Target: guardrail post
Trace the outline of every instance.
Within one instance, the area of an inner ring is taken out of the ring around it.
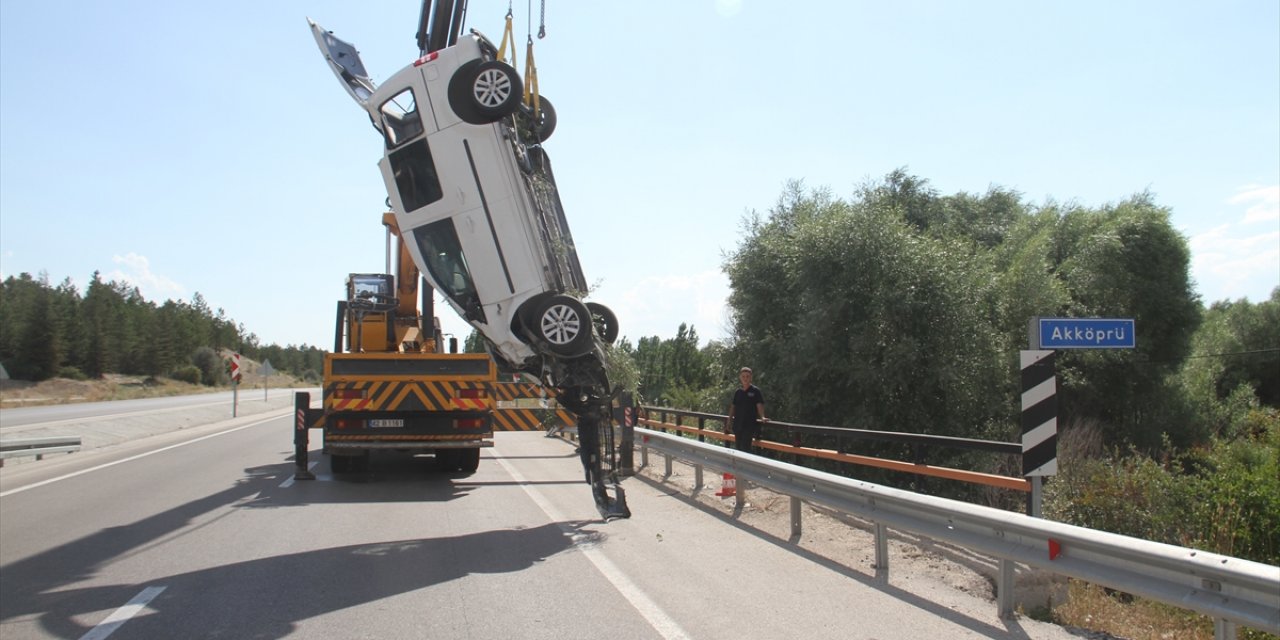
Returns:
[[[801,519],[802,507],[802,501],[797,497],[792,496],[790,500],[791,528],[791,534],[793,538],[798,539],[802,531]]]
[[[1012,560],[1000,558],[998,562],[998,572],[996,588],[997,592],[998,614],[1001,619],[1011,619],[1015,617],[1014,592],[1016,579],[1015,574],[1015,566]]]
[[[1235,640],[1237,636],[1237,625],[1230,621],[1218,618],[1214,620],[1215,634],[1215,640]]]
[[[889,572],[889,564],[888,541],[887,527],[882,523],[877,522],[875,525],[875,575],[876,579],[882,582],[888,582]]]

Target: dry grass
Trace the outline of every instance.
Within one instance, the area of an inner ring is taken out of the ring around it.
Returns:
[[[1054,608],[1051,617],[1052,621],[1061,625],[1104,632],[1118,638],[1130,640],[1214,640],[1214,623],[1210,618],[1171,606],[1114,592],[1109,593],[1104,588],[1075,580],[1069,580],[1069,602]],[[1251,640],[1278,639],[1275,635],[1239,628],[1237,638]]]

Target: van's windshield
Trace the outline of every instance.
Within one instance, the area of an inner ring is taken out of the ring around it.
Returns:
[[[453,220],[448,218],[414,229],[412,232],[429,273],[441,291],[463,310],[466,319],[481,322],[487,322],[460,244]]]

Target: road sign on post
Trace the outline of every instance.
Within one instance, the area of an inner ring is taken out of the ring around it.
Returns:
[[[268,400],[269,377],[275,372],[268,358],[263,363],[260,369],[260,373],[263,377],[264,393],[264,401]]]
[[[229,362],[229,371],[233,388],[233,411],[232,418],[237,417],[238,403],[238,385],[241,379],[240,357],[240,353],[232,352]]]
[[[1132,349],[1136,347],[1134,331],[1134,319],[1082,318],[1036,318],[1032,326],[1033,339],[1030,346],[1034,349]]]

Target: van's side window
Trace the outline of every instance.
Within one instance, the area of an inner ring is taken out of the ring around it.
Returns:
[[[444,293],[465,310],[465,319],[482,322],[487,322],[471,277],[452,218],[447,218],[412,230],[428,271]]]
[[[442,198],[443,194],[433,159],[425,138],[422,138],[392,153],[388,157],[391,170],[406,213],[417,210]]]
[[[401,145],[424,132],[420,114],[416,107],[416,103],[412,89],[406,89],[383,104],[380,108],[387,147],[392,148]]]

